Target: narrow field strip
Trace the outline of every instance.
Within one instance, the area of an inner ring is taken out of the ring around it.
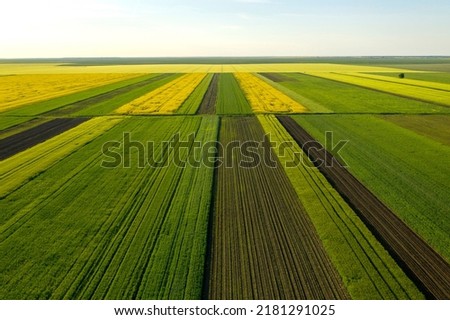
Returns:
[[[218,88],[219,84],[220,74],[216,73],[214,74],[213,74],[212,78],[209,83],[208,89],[204,95],[200,105],[197,110],[197,114],[215,114],[216,112],[216,105],[218,93]]]
[[[234,75],[230,73],[223,73],[219,75],[218,85],[218,89],[216,105],[216,114],[226,115],[237,114],[244,115],[253,114],[252,109],[239,85]]]
[[[104,73],[102,74],[68,74],[42,75],[38,74],[22,75],[15,75],[0,77],[0,113],[29,104],[67,95],[84,90],[97,87],[132,78],[135,78],[143,74],[115,73]]]
[[[450,146],[450,115],[391,115],[387,116],[379,116],[383,119],[389,121],[398,125],[402,127],[413,131],[421,135],[428,137],[445,145]]]
[[[102,104],[118,99],[122,96],[139,89],[156,83],[167,78],[170,78],[171,74],[160,74],[156,75],[152,75],[146,76],[141,78],[141,81],[133,82],[106,92],[96,95],[86,99],[81,100],[71,104],[66,105],[60,108],[55,109],[45,114],[47,115],[56,116],[71,115],[83,113],[84,109],[93,108],[97,105]]]
[[[407,79],[423,81],[427,82],[445,84],[450,85],[450,73],[441,71],[442,72],[408,72],[404,72],[404,79]],[[392,78],[399,79],[399,73],[387,72],[380,73],[363,73],[365,74],[369,74]]]
[[[186,100],[206,76],[206,73],[193,73],[184,75],[167,84],[160,87],[132,101],[117,109],[115,113],[128,114],[147,114],[151,113],[156,114],[174,114],[178,109]]]
[[[346,83],[363,87],[388,93],[394,95],[396,95],[422,101],[434,103],[446,107],[450,107],[450,92],[428,88],[413,86],[391,82],[381,81],[377,79],[369,78],[363,78],[346,73],[309,73],[311,75]]]
[[[443,256],[450,262],[450,209],[447,202],[450,197],[450,180],[446,178],[450,175],[450,148],[424,136],[372,115],[321,115],[304,117],[296,116],[291,117],[325,146],[325,131],[332,131],[334,141],[349,140],[348,144],[338,153],[348,164],[348,170],[396,214]]]
[[[0,140],[0,161],[5,159],[15,154],[25,150],[54,137],[63,132],[73,128],[90,119],[86,118],[58,118],[49,121],[25,131],[16,134]]]
[[[370,231],[319,171],[311,162],[275,117],[259,115],[258,118],[266,133],[270,133],[272,141],[279,145],[286,142],[292,143],[292,147],[283,149],[275,148],[275,152],[288,176],[317,231],[328,254],[341,276],[348,291],[353,299],[421,299],[423,296]],[[304,161],[296,166],[289,167],[286,165],[299,157]]]
[[[87,104],[80,110],[73,112],[72,116],[96,116],[111,115],[115,114],[115,110],[120,107],[172,81],[176,79],[181,76],[178,74],[162,74],[164,75],[157,76],[153,78],[142,86],[138,86],[134,87],[130,90],[126,90],[106,100],[91,104]]]
[[[284,116],[277,117],[289,133],[303,149],[308,141],[308,155],[312,161],[324,161],[327,165],[319,166],[319,169],[336,189],[347,201],[368,227],[424,293],[428,298],[445,299],[450,299],[450,264],[413,231],[348,171],[327,151],[290,117]]]
[[[0,116],[35,116],[43,114],[47,114],[54,110],[56,110],[96,96],[104,94],[111,91],[147,80],[159,75],[137,75],[129,79],[117,81],[104,85],[99,84],[98,86],[56,97],[41,101],[35,102],[18,107],[0,114]]]
[[[2,183],[0,185],[0,198],[4,197],[54,164],[100,135],[121,121],[121,118],[98,117],[83,123],[76,127],[29,149],[19,153],[0,162],[0,179]]]
[[[17,127],[26,122],[34,119],[33,117],[29,117],[11,116],[2,116],[4,115],[0,116],[0,137],[4,137],[4,134],[8,131],[9,131],[15,127]]]
[[[239,161],[246,160],[241,153],[235,151],[225,153],[222,149],[219,155],[229,166],[222,165],[218,168],[212,240],[209,291],[209,299],[345,299],[349,297],[340,277],[327,255],[315,230],[283,169],[279,166],[272,168],[262,163],[252,168],[245,168]],[[232,117],[222,119],[220,134],[220,141],[224,146],[233,141],[262,141],[264,132],[256,117]],[[268,161],[273,155],[266,153],[260,148],[254,148],[260,158]]]
[[[279,91],[269,84],[251,73],[236,73],[235,76],[246,97],[255,113],[262,113],[266,112],[279,113],[299,113],[306,112],[307,108],[301,105],[290,97]]]
[[[419,80],[404,78],[384,76],[383,74],[379,74],[357,73],[341,73],[343,74],[347,74],[352,76],[383,81],[388,82],[401,84],[416,87],[428,88],[432,89],[445,91],[450,92],[450,84],[440,83],[436,82]]]
[[[0,278],[2,282],[0,298],[60,299],[199,299],[201,295],[206,249],[208,217],[212,186],[213,168],[190,166],[181,167],[173,165],[154,167],[137,167],[139,156],[143,154],[135,148],[129,154],[132,160],[130,167],[102,168],[99,164],[104,157],[98,152],[104,143],[113,140],[119,140],[124,132],[131,132],[134,141],[155,141],[155,149],[147,155],[157,160],[168,160],[173,153],[164,153],[160,143],[171,139],[175,133],[180,133],[183,141],[193,132],[197,141],[215,141],[219,122],[215,117],[154,117],[149,118],[127,118],[106,133],[65,158],[47,171],[8,197],[9,203],[1,199],[0,208],[6,213],[0,220]],[[191,146],[180,149],[180,159],[185,161],[191,157],[197,159],[202,157],[202,151]],[[32,203],[24,199],[23,194],[27,194],[33,199]],[[62,177],[55,181],[53,177]]]
[[[209,88],[214,75],[208,73],[202,81],[195,89],[175,113],[179,114],[196,114]]]
[[[291,97],[308,107],[312,112],[321,113],[327,113],[331,112],[340,113],[449,113],[448,108],[425,102],[410,99],[367,88],[359,87],[354,85],[300,73],[281,74],[283,81],[270,83],[283,92],[285,89]]]

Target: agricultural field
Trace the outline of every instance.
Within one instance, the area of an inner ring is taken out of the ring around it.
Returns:
[[[10,75],[0,77],[0,112],[10,110],[24,105],[46,100],[57,97],[64,96],[68,94],[81,91],[85,89],[96,87],[102,84],[107,84],[129,78],[139,76],[136,74],[120,74],[112,73],[110,74],[91,74],[69,75]]]
[[[223,115],[232,114],[252,114],[252,109],[249,103],[239,85],[236,79],[235,75],[228,73],[219,74],[218,87],[216,106],[216,110],[217,114]]]
[[[249,73],[237,73],[236,77],[246,97],[255,113],[301,113],[308,110],[297,102],[257,77]]]
[[[394,123],[402,127],[410,130],[415,132],[419,134],[430,138],[445,145],[450,146],[450,126],[448,125],[450,121],[450,115],[390,115],[386,116],[381,117],[386,120]]]
[[[307,214],[281,166],[271,168],[265,165],[259,165],[249,170],[239,163],[244,160],[240,152],[218,154],[229,165],[220,167],[217,174],[218,183],[213,226],[213,233],[217,234],[212,243],[211,279],[209,285],[209,297],[213,299],[326,299],[349,298],[341,280],[322,246]],[[263,138],[264,132],[257,118],[223,118],[221,123],[220,142],[224,146],[233,141],[259,141]],[[265,161],[272,156],[264,153]]]
[[[0,279],[0,299],[413,299],[450,299],[450,183],[450,79],[446,59],[427,60],[428,71],[419,71],[424,59],[303,58],[266,58],[235,58],[232,63],[223,58],[206,58],[197,64],[181,58],[148,60],[135,58],[122,65],[123,60],[69,60],[41,63],[0,63]]]
[[[317,113],[425,113],[441,113],[450,112],[450,109],[429,103],[413,100],[391,94],[358,87],[349,84],[298,73],[292,74],[277,74],[278,78],[276,82],[270,79],[274,74],[262,74],[267,81],[295,99],[302,102],[307,108]]]
[[[153,142],[170,141],[173,134],[179,131],[184,139],[187,134],[194,133],[199,141],[215,140],[217,132],[217,121],[214,117],[194,118],[127,119],[115,124],[111,130],[67,156],[3,201],[0,234],[2,287],[0,293],[2,298],[69,299],[188,299],[199,298],[201,293],[209,207],[213,170],[206,167],[188,167],[184,169],[170,164],[170,154],[167,154],[168,167],[161,164],[161,168],[139,168],[135,166],[101,170],[99,166],[103,156],[98,152],[104,142],[119,138],[125,131],[133,132],[133,138],[137,141],[146,141],[149,131],[153,133]],[[166,157],[160,148],[156,148],[154,153],[147,155],[156,161]],[[181,160],[185,160],[196,150],[192,148],[181,153]],[[68,139],[61,136],[56,139],[63,143]],[[43,169],[45,164],[40,162],[35,165]],[[32,147],[28,153],[37,153]],[[2,188],[3,198],[7,190]]]
[[[432,88],[425,86],[426,82],[411,80],[406,83],[400,83],[396,80],[390,80],[393,78],[378,76],[364,75],[360,73],[333,73],[307,73],[309,74],[327,79],[346,83],[396,95],[420,101],[430,102],[441,106],[450,107],[450,91],[448,91],[448,85],[442,84],[434,84]]]
[[[181,106],[191,95],[206,76],[206,74],[200,73],[193,73],[184,75],[140,97],[117,109],[116,112],[120,114],[146,114],[150,113],[161,114],[171,114],[176,112]]]
[[[450,209],[447,202],[450,197],[450,182],[447,178],[450,174],[450,149],[433,140],[374,116],[366,116],[341,115],[337,116],[323,116],[295,117],[293,118],[315,138],[324,143],[324,133],[327,129],[332,131],[336,140],[349,140],[347,148],[343,149],[340,154],[346,162],[351,172],[379,198],[443,255],[450,259],[450,239],[448,235],[450,231]],[[435,159],[432,166],[429,159]]]
[[[441,84],[445,84],[450,85],[450,73],[436,72],[433,73],[429,72],[414,72],[412,73],[403,73],[403,80],[414,80],[425,81],[427,82],[426,86],[430,86],[430,81],[432,85]],[[384,72],[382,73],[368,73],[374,75],[393,78],[397,80],[400,76],[400,73]]]

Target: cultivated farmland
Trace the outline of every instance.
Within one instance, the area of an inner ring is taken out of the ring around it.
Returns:
[[[240,85],[244,92],[246,97],[255,113],[283,113],[287,112],[296,113],[301,113],[306,111],[306,108],[300,104],[260,79],[254,75],[247,73],[236,73],[236,77],[240,84]]]
[[[218,89],[216,106],[216,110],[217,114],[252,114],[252,109],[242,91],[234,75],[227,73],[223,74],[219,75],[218,85]]]
[[[0,299],[420,299],[429,298],[450,299],[450,215],[448,203],[450,186],[450,116],[448,72],[434,73],[409,70],[396,59],[386,59],[386,66],[375,65],[371,59],[266,59],[250,59],[250,63],[232,64],[224,58],[212,58],[199,65],[176,58],[173,65],[160,63],[116,65],[113,58],[106,66],[103,60],[75,60],[70,66],[34,63],[0,64],[0,278]],[[427,69],[447,70],[442,59],[429,59]],[[390,60],[402,67],[389,67]],[[342,167],[335,159],[347,163]]]
[[[150,129],[153,141],[158,142],[171,139],[172,134],[179,132],[184,140],[189,132],[197,133],[198,141],[214,140],[217,133],[217,121],[213,118],[177,118],[170,119],[128,119],[116,124],[109,132],[73,153],[9,197],[7,203],[3,201],[0,234],[2,287],[0,293],[3,298],[58,298],[159,299],[163,298],[180,299],[200,298],[206,246],[206,236],[213,169],[204,167],[177,167],[170,163],[166,168],[161,162],[160,168],[140,168],[136,167],[98,170],[102,155],[97,152],[104,142],[119,138],[125,130],[133,133],[133,139],[144,142]],[[148,156],[157,161],[166,159],[160,145]],[[192,148],[181,153],[181,160],[185,160],[196,151]],[[135,149],[131,155],[132,163],[140,160]],[[6,282],[5,276],[11,268],[15,269]],[[28,203],[28,196],[34,197],[32,203]],[[62,177],[55,184],[54,177]],[[20,263],[24,261],[33,261],[33,263]]]
[[[278,164],[274,169],[266,165],[258,165],[250,170],[244,166],[251,164],[238,153],[222,153],[218,155],[227,163],[219,168],[217,176],[218,183],[213,224],[213,233],[218,235],[213,238],[212,250],[211,274],[208,297],[214,299],[327,299],[348,298],[348,294],[339,276],[328,257],[305,210],[283,170]],[[261,141],[265,133],[255,117],[238,119],[222,118],[220,141],[224,146],[233,141]],[[263,156],[262,161],[268,161],[272,156],[257,149]]]
[[[365,88],[357,87],[349,84],[303,74],[296,73],[294,74],[282,74],[282,81],[277,81],[274,85],[291,96],[296,100],[301,102],[311,110],[318,113],[328,113],[332,112],[339,113],[432,113],[447,112],[448,108],[420,101],[416,101],[382,92],[375,91]],[[270,77],[273,74],[265,74]]]
[[[2,112],[35,102],[42,101],[80,91],[86,89],[96,87],[102,84],[106,84],[138,76],[138,74],[121,74],[113,73],[111,74],[91,74],[69,75],[11,75],[0,77],[0,112]]]
[[[198,74],[194,73],[184,75],[148,93],[117,109],[116,113],[135,114],[145,114],[149,113],[166,114],[175,113],[177,110],[186,100],[202,81],[206,74],[200,73]]]

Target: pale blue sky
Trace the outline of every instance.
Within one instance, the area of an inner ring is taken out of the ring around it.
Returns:
[[[327,56],[346,55],[450,55],[450,1],[432,0],[428,1],[370,0],[363,1],[299,0],[177,0],[155,1],[133,0],[80,0],[76,1],[60,0],[18,0],[12,1],[0,0],[0,58],[33,57],[159,56],[307,56],[323,55]]]

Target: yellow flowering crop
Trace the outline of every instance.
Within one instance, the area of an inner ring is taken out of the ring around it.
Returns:
[[[72,93],[107,84],[130,78],[139,76],[139,74],[133,74],[105,73],[103,74],[49,74],[43,75],[39,74],[29,75],[10,75],[0,76],[0,112],[15,108],[24,105],[66,95]]]
[[[303,106],[261,79],[254,75],[249,73],[235,73],[235,76],[239,83],[254,112],[257,113],[273,112],[274,113],[283,112],[299,113],[306,112],[307,109]]]
[[[124,105],[115,111],[118,113],[139,114],[155,113],[160,114],[171,114],[176,112],[177,110],[191,94],[204,78],[207,73],[193,73],[184,75],[150,92]]]

